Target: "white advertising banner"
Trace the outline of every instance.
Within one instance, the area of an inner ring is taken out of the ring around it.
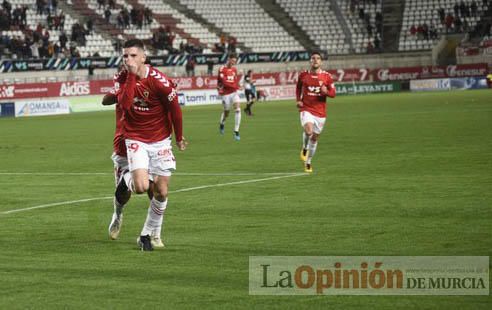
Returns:
[[[451,85],[450,80],[449,78],[445,79],[435,79],[415,80],[411,80],[410,83],[410,90],[413,91],[422,91],[443,90],[449,90]]]
[[[36,116],[49,115],[66,114],[70,114],[70,105],[68,100],[44,100],[36,101],[30,100],[32,101],[19,101],[15,103],[15,117]]]

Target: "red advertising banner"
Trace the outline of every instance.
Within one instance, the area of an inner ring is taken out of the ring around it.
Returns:
[[[335,82],[357,82],[378,81],[394,81],[437,78],[484,76],[488,73],[488,64],[468,64],[466,65],[432,66],[379,69],[372,70],[366,69],[348,69],[328,70]],[[93,81],[42,83],[35,83],[4,85],[0,85],[0,99],[18,99],[93,95],[106,94],[113,88],[113,80],[95,80]],[[292,85],[296,84],[299,72],[275,72],[273,73],[253,73],[256,87]],[[178,90],[196,90],[217,89],[217,76],[199,76],[197,77],[186,77],[172,78],[178,86]],[[272,88],[273,92],[278,91]]]
[[[488,65],[483,63],[481,64],[469,64],[459,65],[437,66],[411,67],[377,69],[373,70],[373,81],[384,81],[407,80],[421,79],[442,78],[462,77],[485,76],[488,71]]]

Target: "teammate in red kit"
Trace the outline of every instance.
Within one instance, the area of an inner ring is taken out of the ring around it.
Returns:
[[[241,116],[240,100],[238,92],[239,88],[239,80],[236,67],[235,66],[237,62],[237,54],[230,54],[226,65],[219,68],[218,79],[218,94],[222,97],[223,111],[221,115],[219,129],[221,134],[224,134],[224,125],[232,105],[234,106],[235,114],[234,139],[238,142],[240,140],[239,129],[240,128]]]
[[[310,60],[311,67],[309,71],[304,71],[299,74],[296,90],[297,107],[299,108],[301,124],[303,127],[303,143],[300,156],[304,164],[304,168],[305,172],[313,172],[311,161],[315,153],[319,136],[323,129],[326,118],[326,97],[334,98],[336,94],[336,90],[331,76],[328,72],[321,70],[322,60],[321,52],[312,52]]]
[[[137,241],[141,249],[145,251],[153,250],[151,239],[153,233],[161,230],[164,211],[167,205],[168,186],[172,172],[176,169],[175,157],[172,152],[171,138],[173,130],[179,150],[185,150],[186,143],[182,134],[182,116],[174,84],[163,74],[151,66],[144,65],[146,59],[143,42],[137,39],[131,39],[124,44],[123,53],[123,60],[127,75],[125,80],[117,94],[117,101],[123,112],[124,121],[123,126],[130,173],[125,173],[118,185],[117,192],[126,187],[137,194],[145,193],[149,188],[149,174],[154,178],[154,194],[149,207],[147,217],[140,235]]]

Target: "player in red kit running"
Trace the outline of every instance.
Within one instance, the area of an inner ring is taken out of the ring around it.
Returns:
[[[322,55],[318,52],[312,52],[310,60],[311,67],[309,71],[304,71],[299,74],[296,90],[297,105],[300,112],[301,125],[303,126],[303,143],[300,157],[304,162],[304,168],[305,172],[313,172],[311,161],[315,153],[319,136],[323,129],[326,118],[326,97],[334,98],[336,94],[336,90],[331,76],[328,72],[321,70],[322,60]]]
[[[113,162],[114,168],[115,185],[117,186],[122,175],[129,170],[127,156],[125,139],[123,131],[123,121],[124,123],[123,111],[119,105],[117,105],[117,93],[120,89],[120,84],[123,84],[126,79],[127,71],[122,69],[114,75],[113,82],[114,87],[110,92],[103,97],[102,104],[105,105],[112,105],[116,104],[115,109],[115,125],[116,123],[115,133],[113,141],[113,152],[111,158]],[[123,190],[116,191],[113,200],[113,215],[108,229],[110,238],[116,240],[120,232],[123,221],[123,210],[131,196],[131,192],[126,188]],[[160,231],[155,231],[151,238],[151,242],[154,247],[161,248],[165,247],[160,238]],[[148,193],[150,199],[152,199],[153,193],[153,185],[151,181]]]
[[[166,76],[151,66],[144,65],[146,59],[143,42],[137,39],[132,39],[125,42],[123,50],[123,59],[125,68],[128,73],[124,82],[118,92],[118,103],[123,111],[124,122],[123,127],[130,173],[126,173],[118,185],[118,189],[125,186],[137,194],[145,193],[149,188],[149,174],[153,177],[154,183],[153,197],[151,201],[143,228],[137,241],[141,249],[145,251],[154,250],[150,239],[153,233],[161,229],[164,212],[167,206],[168,186],[172,172],[176,169],[175,157],[172,152],[171,138],[173,130],[179,150],[185,150],[186,145],[182,132],[182,115],[174,85]]]
[[[224,125],[232,105],[234,106],[235,114],[234,139],[238,142],[240,140],[239,129],[240,128],[241,116],[240,100],[238,92],[239,88],[239,81],[236,67],[235,66],[237,62],[237,54],[230,54],[226,65],[219,68],[218,79],[218,94],[222,97],[223,111],[221,115],[219,129],[221,134],[224,134]]]

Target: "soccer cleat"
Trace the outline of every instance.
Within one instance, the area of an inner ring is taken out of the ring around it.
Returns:
[[[165,246],[162,241],[160,237],[158,236],[151,236],[151,243],[154,248],[165,248]]]
[[[122,225],[123,219],[123,215],[121,212],[119,215],[115,212],[114,211],[111,222],[109,226],[109,235],[112,240],[116,240],[118,237]]]
[[[219,127],[219,131],[222,136],[224,133],[224,124],[220,124]]]
[[[300,157],[301,161],[305,162],[307,159],[308,150],[303,148],[302,148],[300,153]]]
[[[307,163],[306,162],[304,169],[305,172],[308,173],[312,173],[313,171],[312,165]]]
[[[238,131],[235,131],[233,135],[235,141],[240,141],[240,135]]]
[[[137,238],[137,243],[139,247],[142,251],[153,251],[153,247],[151,241],[151,239],[149,235],[144,235],[146,236],[141,236]]]

